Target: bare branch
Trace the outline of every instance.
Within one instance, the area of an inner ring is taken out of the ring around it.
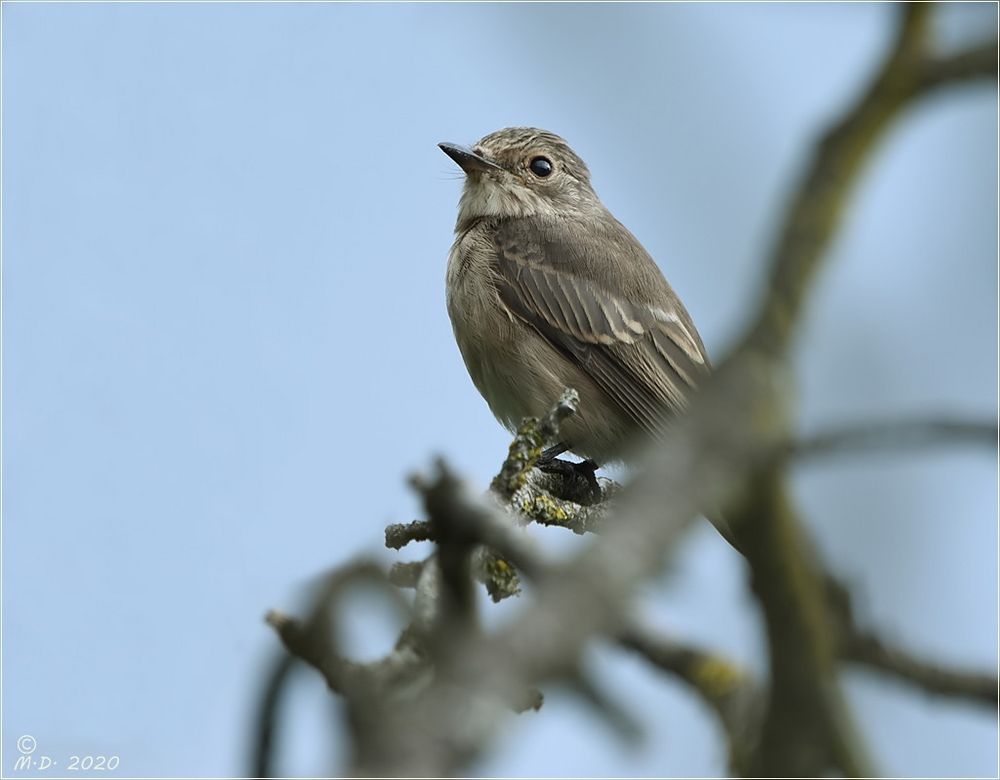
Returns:
[[[577,391],[568,388],[542,421],[532,418],[526,419],[519,428],[509,448],[508,455],[492,483],[491,488],[502,500],[509,500],[516,491],[523,486],[528,474],[532,469],[542,453],[544,447],[558,443],[559,426],[563,420],[576,413],[579,402]]]
[[[758,474],[736,531],[752,569],[754,590],[765,612],[771,655],[772,694],[752,772],[762,775],[817,775],[838,770],[850,776],[872,773],[848,715],[834,675],[834,640],[826,612],[820,574],[808,555],[797,518],[785,494],[777,469]],[[761,362],[760,371],[766,370],[766,355],[782,363],[797,329],[805,299],[841,220],[860,173],[887,129],[912,100],[928,92],[926,43],[931,7],[927,4],[906,5],[895,44],[868,88],[822,140],[794,195],[771,257],[769,291],[754,325],[732,361]],[[943,75],[940,85],[971,74],[967,67],[935,70]]]
[[[626,742],[633,743],[640,741],[643,735],[643,726],[627,708],[608,693],[595,676],[587,673],[580,669],[575,669],[564,681],[571,693],[597,714],[610,728],[616,737]]]
[[[713,711],[718,718],[727,737],[730,769],[736,774],[743,774],[748,770],[750,758],[759,737],[759,727],[765,704],[765,692],[747,671],[716,653],[654,633],[634,623],[622,630],[617,638],[621,646],[640,654],[656,667],[686,683]]]
[[[471,553],[478,540],[466,531],[462,516],[442,509],[448,502],[451,495],[457,490],[456,479],[442,467],[439,471],[439,479],[429,483],[417,477],[411,478],[411,483],[422,495],[425,509],[429,518],[431,533],[437,544],[437,558],[441,573],[444,598],[438,616],[440,632],[446,634],[450,632],[461,632],[471,629],[475,606],[471,565]]]
[[[273,663],[263,690],[256,721],[256,729],[252,745],[253,753],[253,766],[247,776],[259,778],[268,778],[280,775],[275,766],[274,757],[280,722],[279,711],[282,698],[287,686],[287,682],[295,663],[294,657],[283,652]]]
[[[564,527],[578,534],[599,532],[602,523],[614,510],[613,498],[619,489],[618,485],[610,480],[600,479],[603,498],[597,503],[587,503],[590,499],[589,495],[583,498],[567,491],[565,481],[561,475],[547,474],[535,469],[525,475],[522,485],[509,498],[509,504],[526,522],[531,521],[541,525]],[[583,488],[589,492],[589,485]]]
[[[998,67],[998,41],[995,39],[951,56],[930,60],[925,63],[919,76],[918,91],[929,92],[938,88],[966,81],[980,81],[985,82],[991,79],[996,80]]]
[[[385,528],[385,547],[392,549],[400,549],[412,542],[426,541],[433,540],[432,528],[429,522],[417,520],[407,524],[391,524]]]
[[[828,576],[825,582],[832,623],[837,627],[839,653],[842,661],[896,677],[900,681],[922,688],[928,692],[967,700],[973,703],[986,704],[995,710],[998,700],[998,679],[996,675],[951,666],[921,658],[878,635],[874,630],[860,626],[855,616],[852,595],[843,583]]]
[[[348,591],[355,586],[374,588],[385,594],[401,614],[408,615],[409,609],[377,564],[366,561],[360,561],[334,570],[324,578],[313,599],[308,618],[303,621],[277,610],[270,610],[264,619],[278,634],[289,653],[305,662],[320,672],[330,689],[349,698],[357,691],[372,685],[381,686],[391,684],[400,670],[399,659],[390,659],[384,664],[361,664],[349,660],[340,652],[338,612]]]
[[[521,527],[515,524],[513,517],[505,512],[500,505],[482,497],[475,496],[455,475],[443,460],[437,460],[433,477],[416,482],[420,491],[435,491],[436,498],[434,504],[428,506],[428,512],[449,517],[446,523],[449,529],[461,529],[461,533],[469,540],[494,550],[504,558],[509,560],[521,571],[530,577],[538,577],[546,566]]]
[[[808,459],[840,454],[887,451],[900,449],[907,450],[920,446],[943,445],[968,445],[985,447],[996,451],[998,438],[998,423],[994,420],[965,420],[954,418],[920,419],[858,423],[828,428],[798,439],[787,446],[787,455],[799,459]]]
[[[748,773],[759,776],[817,776],[837,770],[848,776],[874,776],[838,684],[835,634],[830,620],[823,575],[819,571],[794,509],[777,472],[770,470],[757,475],[743,512],[748,512],[737,526],[742,548],[751,567],[752,586],[763,610],[769,645],[771,690],[759,744]]]
[[[369,754],[369,763],[355,764],[350,771],[367,774],[446,774],[466,765],[497,733],[497,719],[509,710],[511,693],[537,687],[546,680],[559,681],[578,667],[579,656],[588,638],[600,634],[616,636],[636,585],[662,568],[667,556],[705,504],[724,505],[754,460],[771,451],[775,443],[766,423],[772,417],[751,412],[771,402],[769,377],[760,374],[738,375],[739,365],[725,376],[739,380],[731,384],[717,377],[691,405],[691,414],[678,419],[669,441],[655,452],[650,470],[638,476],[628,492],[621,496],[619,512],[600,539],[564,565],[545,565],[524,534],[500,508],[470,492],[439,463],[437,476],[420,483],[424,489],[440,488],[433,510],[454,515],[448,525],[500,554],[537,583],[536,598],[502,633],[492,636],[468,635],[417,701],[393,709],[369,725],[379,733],[370,739],[376,744],[393,744],[393,754]],[[471,702],[475,702],[476,719],[466,717]],[[718,446],[731,438],[733,446]]]
[[[390,569],[388,576],[390,582],[397,587],[404,588],[415,588],[425,565],[425,561],[404,562],[396,562]]]
[[[880,671],[931,693],[953,697],[984,705],[995,711],[998,703],[998,680],[995,675],[952,668],[920,658],[901,648],[891,646],[873,633],[856,630],[846,639],[842,652],[845,659],[857,665]]]
[[[896,42],[871,84],[817,146],[812,159],[791,200],[784,223],[771,255],[769,295],[748,338],[756,347],[777,354],[786,350],[792,339],[807,292],[845,212],[854,187],[864,167],[892,123],[913,100],[938,89],[974,78],[996,79],[996,42],[940,59],[932,59],[926,50],[931,3],[912,3],[905,6]]]

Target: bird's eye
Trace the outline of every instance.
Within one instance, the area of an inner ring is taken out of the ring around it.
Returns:
[[[533,174],[539,177],[546,177],[550,175],[553,169],[552,164],[549,159],[543,156],[537,156],[532,159],[529,164],[529,168]]]

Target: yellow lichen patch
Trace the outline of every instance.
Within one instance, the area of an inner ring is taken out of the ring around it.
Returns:
[[[691,670],[693,681],[698,688],[712,698],[721,698],[729,694],[743,682],[744,674],[739,668],[718,658],[705,657],[697,660]]]
[[[570,519],[570,515],[563,503],[547,495],[541,494],[535,496],[532,502],[528,513],[531,517],[552,523],[564,523]]]
[[[499,572],[505,574],[512,570],[512,568],[507,561],[501,558],[494,558],[492,565],[495,570],[495,573]]]
[[[544,450],[544,441],[536,418],[527,418],[522,424],[508,449],[508,454],[499,474],[494,480],[492,487],[502,495],[509,496],[525,485],[531,470]]]
[[[504,559],[492,554],[482,565],[485,572],[485,582],[488,592],[492,598],[496,602],[509,597],[518,595],[520,591],[520,584],[518,575],[514,567]]]

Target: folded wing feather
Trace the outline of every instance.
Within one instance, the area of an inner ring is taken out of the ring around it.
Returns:
[[[656,435],[666,417],[684,406],[687,396],[710,367],[703,347],[679,301],[670,292],[652,303],[625,299],[608,291],[600,280],[608,271],[599,264],[608,260],[595,255],[601,242],[587,240],[587,236],[567,229],[558,239],[520,220],[518,225],[501,226],[497,234],[496,288],[504,304],[570,360],[580,367],[638,427]],[[653,264],[637,242],[622,228],[643,261]]]

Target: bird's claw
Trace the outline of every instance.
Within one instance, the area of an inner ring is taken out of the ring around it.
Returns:
[[[589,459],[579,462],[573,462],[559,459],[555,456],[558,452],[546,458],[547,450],[539,459],[536,464],[542,472],[559,475],[563,477],[567,493],[575,503],[590,504],[599,502],[603,496],[602,491],[596,477],[596,471],[599,467],[595,461]]]

